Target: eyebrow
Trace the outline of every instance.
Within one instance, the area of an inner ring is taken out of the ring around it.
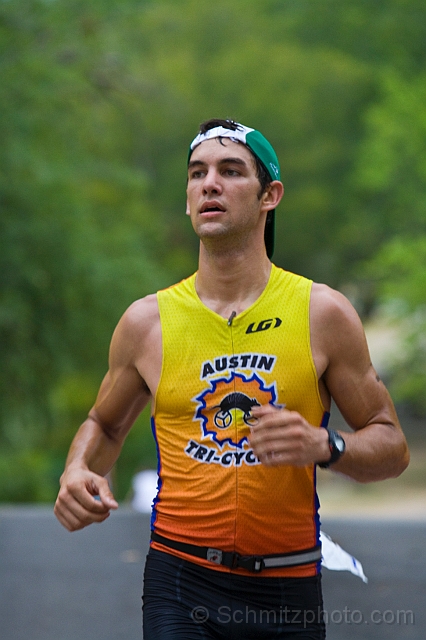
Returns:
[[[247,166],[247,163],[243,159],[236,157],[229,157],[221,159],[218,163],[219,165],[230,164],[236,164],[242,166]],[[199,166],[205,166],[208,164],[200,160],[196,160],[188,162],[188,169]]]

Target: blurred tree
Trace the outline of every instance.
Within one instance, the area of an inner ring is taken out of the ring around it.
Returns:
[[[379,96],[364,113],[365,133],[359,145],[353,176],[356,199],[356,210],[352,210],[346,230],[347,235],[342,241],[356,253],[358,260],[374,254],[376,248],[395,235],[404,234],[416,237],[426,231],[426,74],[421,74],[408,81],[392,70],[382,72]]]
[[[392,306],[387,308],[398,320],[403,338],[402,349],[390,372],[392,392],[396,400],[407,402],[419,414],[426,416],[426,158],[426,76],[423,72],[407,79],[390,69],[383,73],[380,97],[365,113],[366,134],[360,146],[354,179],[358,188],[358,207],[350,222],[353,247],[360,257],[370,257],[363,273],[368,275],[372,300],[382,299]]]
[[[327,43],[330,48],[344,52],[378,70],[382,67],[391,67],[398,71],[411,74],[420,73],[424,70],[426,59],[426,6],[422,0],[338,0],[322,0],[320,4],[315,0],[290,0],[284,3],[279,0],[265,0],[269,9],[276,19],[271,25],[275,32],[280,31],[284,21],[291,23],[290,30],[305,47],[314,49]]]
[[[115,323],[130,301],[187,275],[196,267],[197,243],[184,212],[187,146],[201,121],[210,117],[232,117],[262,130],[273,142],[281,161],[286,195],[277,215],[276,263],[337,287],[355,278],[361,262],[369,258],[397,233],[408,237],[424,233],[424,85],[426,8],[420,0],[331,0],[247,1],[205,3],[194,0],[69,0],[0,2],[0,338],[2,365],[0,372],[0,499],[52,499],[71,435],[92,402],[107,364],[107,346]],[[148,416],[145,412],[126,445],[118,475],[128,479],[130,469],[154,456],[147,444]],[[377,289],[360,280],[360,298],[374,304]]]
[[[368,265],[367,273],[379,283],[380,298],[385,307],[387,316],[397,324],[401,337],[401,345],[391,364],[390,375],[390,388],[396,401],[406,403],[419,416],[426,417],[426,242],[426,234],[416,238],[398,237],[389,242]]]
[[[157,217],[151,215],[146,197],[148,178],[138,166],[129,162],[127,145],[123,145],[123,134],[128,135],[120,108],[96,79],[97,65],[93,63],[98,46],[82,15],[79,34],[72,32],[77,20],[67,21],[56,5],[28,1],[19,6],[3,2],[0,7],[2,48],[0,94],[0,207],[0,338],[2,362],[0,377],[0,500],[53,498],[66,447],[75,428],[75,418],[80,421],[94,399],[98,385],[107,365],[107,346],[113,327],[128,303],[166,282],[166,276],[154,258],[163,233]],[[68,40],[77,35],[71,51],[59,35],[69,27]]]

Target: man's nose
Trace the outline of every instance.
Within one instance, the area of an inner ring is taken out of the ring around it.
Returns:
[[[213,193],[220,193],[222,190],[222,186],[220,178],[220,175],[217,170],[212,168],[208,170],[208,171],[204,179],[203,186],[203,190],[206,194]]]

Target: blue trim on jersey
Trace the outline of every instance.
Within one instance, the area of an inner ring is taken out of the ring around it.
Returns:
[[[320,543],[320,535],[321,523],[319,509],[320,511],[320,502],[319,497],[317,491],[317,468],[315,464],[313,481],[314,479],[315,502],[315,522],[316,540],[316,544],[319,545]],[[322,419],[320,425],[321,428],[325,428],[328,426],[330,417],[330,412],[324,411]],[[321,570],[321,559],[316,565],[316,570],[318,574]]]
[[[162,482],[160,472],[161,472],[161,468],[160,451],[156,431],[155,418],[151,415],[151,427],[155,443],[157,455],[157,473],[158,477],[157,486],[157,493],[153,500],[152,510],[151,515],[151,530],[155,530],[155,523],[157,515],[156,506],[159,501],[159,496],[162,486]]]
[[[320,545],[320,531],[321,525],[319,509],[320,509],[320,503],[317,491],[317,468],[314,464],[314,473],[313,477],[315,502],[315,515],[314,519],[315,533],[316,545]],[[316,564],[316,571],[318,574],[321,570],[321,559]]]
[[[328,426],[330,417],[330,412],[326,411],[324,411],[322,419],[320,425],[320,427],[324,427],[324,428]]]

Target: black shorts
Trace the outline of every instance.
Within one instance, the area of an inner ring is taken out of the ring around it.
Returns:
[[[242,576],[204,568],[166,553],[151,549],[147,557],[144,579],[143,612],[144,640],[254,639],[321,640],[325,639],[325,627],[323,619],[323,607],[320,575],[306,578],[273,578]]]

